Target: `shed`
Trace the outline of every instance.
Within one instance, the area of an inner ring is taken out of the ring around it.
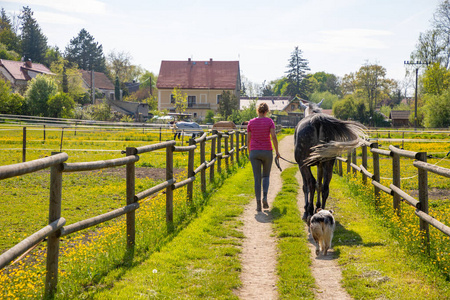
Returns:
[[[391,110],[390,115],[391,116],[389,116],[392,121],[392,126],[395,127],[410,127],[411,125],[409,120],[410,112],[409,110]]]

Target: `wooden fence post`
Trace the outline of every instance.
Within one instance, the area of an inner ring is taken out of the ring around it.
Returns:
[[[216,151],[221,154],[221,155],[217,157],[217,171],[220,175],[221,171],[221,166],[222,156],[221,145],[222,133],[220,132],[218,132],[217,147]]]
[[[193,149],[188,151],[188,172],[187,170],[188,175],[186,176],[190,177],[195,176],[194,171],[194,158],[195,150]],[[188,202],[192,202],[193,196],[193,182],[191,182],[187,184],[187,200]],[[195,141],[194,138],[190,138],[192,139],[189,139],[189,146],[194,145],[195,145]]]
[[[205,153],[206,139],[204,139],[200,144],[200,164],[204,164],[206,160]],[[206,170],[204,167],[201,171],[201,189],[202,193],[205,193],[206,191]]]
[[[367,171],[367,147],[368,146],[364,145],[362,147],[362,165]],[[364,185],[368,184],[367,183],[367,176],[363,173],[365,172],[361,172],[362,174],[362,180]]]
[[[419,194],[420,210],[427,214],[428,214],[429,210],[428,203],[428,171],[418,167],[418,178]],[[425,220],[420,219],[420,229],[424,235],[424,241],[423,241],[427,248],[428,253],[429,251],[430,240],[429,229],[429,225]],[[416,155],[418,160],[423,162],[427,162],[427,152],[420,152]]]
[[[244,136],[244,143],[242,144],[247,145],[248,143],[248,133],[247,130],[243,136]],[[248,155],[248,153],[249,149],[245,148],[245,154]]]
[[[45,142],[46,138],[46,126],[44,123],[43,128],[43,139]]]
[[[211,152],[210,157],[211,161],[215,159],[216,157],[216,137],[213,137],[211,140]],[[214,182],[214,170],[216,162],[210,166],[210,181],[211,183]],[[214,130],[212,132],[213,135],[216,135],[218,131]]]
[[[356,149],[355,147],[352,151],[352,162],[355,166],[357,164]],[[357,170],[353,168],[352,167],[353,171],[353,175],[356,176],[357,172]]]
[[[401,188],[401,180],[400,174],[401,176],[400,167],[400,158],[399,154],[396,153],[391,151],[392,159],[392,165],[393,185],[399,188]],[[393,207],[396,212],[399,217],[401,213],[401,208],[400,204],[401,196],[396,193],[394,193],[393,198]]]
[[[236,144],[235,148],[236,154],[236,161],[239,165],[239,161],[240,145],[240,131],[235,131],[236,135]]]
[[[173,231],[173,193],[174,185],[172,184],[166,188],[166,223],[168,231],[171,232]],[[170,146],[166,147],[166,181],[172,180],[173,178],[173,146]]]
[[[224,138],[224,141],[225,155],[226,156],[225,161],[226,168],[228,171],[229,165],[229,157],[228,159],[229,151],[229,137],[228,132]]]
[[[126,165],[126,204],[129,205],[135,203],[135,162],[131,162]],[[127,248],[132,248],[135,243],[135,210],[126,213],[126,224],[127,230],[126,228],[127,238]],[[126,147],[126,156],[134,155],[135,151],[135,147]]]
[[[234,152],[236,152],[231,150],[233,150],[234,144],[234,139],[235,131],[234,131],[230,134],[231,133],[227,133],[229,134],[230,144],[229,142],[230,147],[230,151],[233,151],[231,152],[230,159],[231,163],[233,163],[234,157]]]
[[[347,151],[347,174],[349,174],[351,170],[351,150]]]
[[[377,153],[372,153],[373,161],[373,177],[372,179],[377,182],[380,182],[380,178],[379,159],[379,154]],[[376,202],[375,205],[378,206],[378,200],[380,196],[380,190],[378,187],[374,186],[374,190]],[[372,143],[371,146],[371,148],[378,149],[378,143]]]
[[[23,127],[23,141],[22,162],[26,162],[26,127]]]
[[[53,298],[56,291],[58,278],[58,268],[60,233],[60,229],[58,231],[48,236],[47,249],[46,274],[45,289],[45,298]],[[50,167],[50,184],[49,207],[49,224],[57,220],[61,217],[62,180],[62,171],[61,164]],[[52,155],[59,153],[57,152],[52,152]]]

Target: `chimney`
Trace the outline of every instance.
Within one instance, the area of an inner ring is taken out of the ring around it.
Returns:
[[[212,65],[213,59],[211,57],[210,60],[209,64]]]
[[[28,68],[32,68],[32,63],[31,59],[29,59],[26,61],[26,65]]]
[[[191,58],[188,58],[188,62],[190,65],[191,62]]]

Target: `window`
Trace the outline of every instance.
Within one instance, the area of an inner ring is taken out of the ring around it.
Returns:
[[[221,93],[220,95],[219,93],[217,96],[217,104],[219,104],[220,100],[221,102],[222,97]]]
[[[171,104],[175,103],[175,98],[173,94],[171,94],[170,101],[170,103],[173,103]]]
[[[196,103],[196,96],[188,96],[188,107],[193,107]]]

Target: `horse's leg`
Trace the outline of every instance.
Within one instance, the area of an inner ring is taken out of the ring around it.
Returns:
[[[303,181],[303,188],[305,204],[304,208],[305,210],[302,220],[308,221],[308,218],[312,216],[314,212],[314,203],[315,183],[315,179],[313,176],[309,167],[301,167],[300,170],[302,175]]]
[[[306,217],[307,223],[309,219],[314,213],[314,200],[316,181],[311,171],[310,167],[304,167],[302,172],[302,176],[307,179],[306,180],[306,184],[308,191],[308,195],[305,195],[305,211]]]
[[[323,164],[323,171],[324,175],[323,182],[322,201],[322,208],[325,209],[325,207],[326,201],[329,195],[329,185],[331,181],[333,173],[333,168],[335,160],[335,159],[328,161]]]
[[[317,197],[316,208],[320,208],[321,206],[322,189],[323,171],[323,163],[319,163],[317,166]]]
[[[306,220],[308,215],[307,211],[308,207],[309,197],[308,198],[309,193],[308,176],[304,168],[300,168],[301,175],[302,177],[303,185],[302,189],[303,189],[304,196],[304,200],[305,204],[304,207],[304,213],[302,218],[305,222]]]

